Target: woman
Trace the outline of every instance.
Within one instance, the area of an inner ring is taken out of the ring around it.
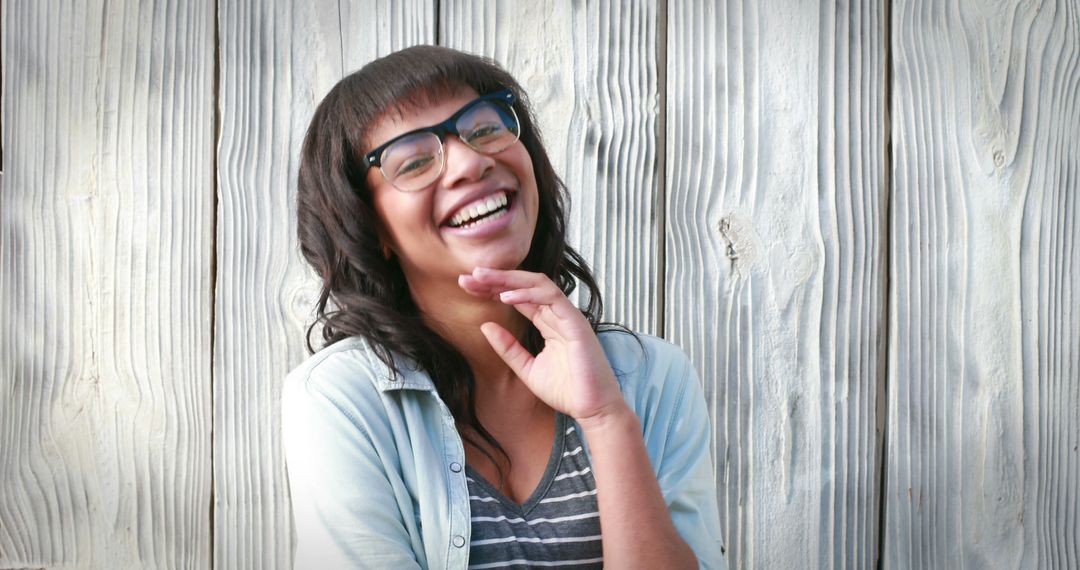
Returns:
[[[297,541],[296,568],[474,568],[540,566],[678,568],[723,566],[706,409],[697,377],[683,354],[669,343],[623,330],[599,331],[600,292],[584,262],[565,242],[564,188],[551,167],[519,84],[493,62],[445,48],[421,45],[373,61],[335,86],[316,110],[303,147],[298,187],[299,236],[303,253],[324,281],[317,311],[327,346],[290,374],[283,392],[284,435]],[[587,289],[588,309],[579,310],[566,299],[578,281]]]

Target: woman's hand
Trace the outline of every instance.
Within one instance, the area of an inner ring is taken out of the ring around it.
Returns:
[[[596,336],[587,320],[548,277],[540,273],[476,268],[473,273],[459,276],[459,284],[466,292],[479,297],[497,299],[512,306],[533,323],[545,340],[543,350],[534,358],[508,330],[493,322],[483,323],[481,330],[491,347],[536,396],[553,408],[579,421],[595,421],[613,413],[625,404],[610,366]]]
[[[539,399],[577,421],[589,446],[597,493],[597,502],[603,528],[602,545],[605,565],[618,568],[697,568],[698,563],[692,550],[676,530],[649,458],[638,419],[622,397],[613,373],[597,338],[588,322],[551,280],[542,274],[477,268],[472,274],[459,276],[459,284],[465,291],[482,298],[498,299],[512,306],[531,321],[544,337],[544,349],[535,358],[503,327],[489,321],[480,326],[482,332],[493,349]]]

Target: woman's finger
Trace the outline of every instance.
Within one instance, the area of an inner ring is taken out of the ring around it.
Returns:
[[[481,267],[476,267],[470,275],[480,283],[495,287],[501,287],[505,290],[512,289],[518,289],[549,285],[553,288],[557,289],[552,281],[544,274],[520,270],[500,270]]]
[[[549,306],[557,318],[564,319],[572,319],[581,314],[558,288],[540,286],[531,288],[506,291],[499,294],[499,298],[502,302],[513,305],[524,303]]]
[[[535,318],[536,313],[539,309],[538,305],[526,302],[521,302],[517,303],[506,303],[513,307],[524,316],[532,322]]]
[[[477,296],[489,296],[489,286],[478,283],[470,274],[464,274],[458,276],[458,283],[461,288],[468,293]]]
[[[500,300],[508,304],[512,304],[528,302],[528,303],[549,305],[558,301],[561,296],[561,292],[554,292],[541,287],[517,289],[504,291],[499,294]]]
[[[559,298],[566,299],[563,293],[545,274],[514,270],[498,270],[478,267],[470,274],[460,275],[458,279],[459,287],[476,297],[497,299],[502,292],[513,290],[532,289],[537,292],[536,303],[541,304],[555,303]]]
[[[491,347],[519,378],[527,380],[534,358],[517,340],[511,333],[501,326],[492,322],[488,322],[481,325],[481,330]]]
[[[479,279],[471,274],[463,274],[458,277],[459,286],[467,292],[476,296],[483,297],[497,297],[500,292],[523,287],[517,287],[509,286],[502,280],[490,281]],[[528,285],[523,286],[528,288]]]
[[[482,283],[478,281],[470,275],[460,275],[458,279],[458,283],[461,288],[468,293],[474,296],[487,299],[498,300],[499,294],[506,289],[502,287],[494,287],[488,284]]]

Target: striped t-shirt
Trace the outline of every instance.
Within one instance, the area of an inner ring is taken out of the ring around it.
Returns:
[[[555,438],[548,464],[537,488],[524,504],[519,505],[499,492],[477,472],[466,465],[467,481],[470,498],[472,535],[469,558],[469,569],[529,567],[602,568],[602,545],[595,482],[587,456],[583,450],[576,425],[561,413],[557,413]]]

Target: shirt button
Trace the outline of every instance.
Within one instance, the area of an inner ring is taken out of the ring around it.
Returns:
[[[452,462],[449,467],[454,473],[459,473],[462,469],[462,468],[460,464],[456,462]],[[456,538],[455,541],[456,543]]]
[[[460,548],[464,546],[465,542],[464,538],[463,537],[459,535],[455,535],[452,540],[454,546]]]

